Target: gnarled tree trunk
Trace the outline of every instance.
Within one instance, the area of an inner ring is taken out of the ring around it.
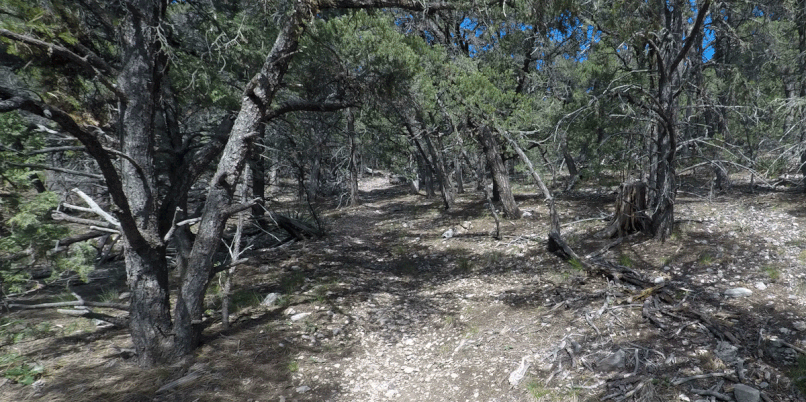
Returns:
[[[494,183],[498,185],[498,189],[504,211],[510,219],[519,219],[522,214],[515,201],[511,190],[508,173],[506,167],[502,158],[500,148],[489,127],[482,127],[476,131],[479,141],[482,145],[487,161],[492,171]]]

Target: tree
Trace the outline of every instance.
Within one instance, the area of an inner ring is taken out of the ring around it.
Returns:
[[[203,297],[213,270],[213,256],[229,216],[250,205],[231,205],[236,187],[261,124],[273,113],[273,102],[313,15],[323,9],[333,8],[403,7],[413,10],[432,12],[451,6],[443,3],[428,4],[415,1],[315,1],[311,0],[295,2],[283,11],[279,30],[271,50],[243,89],[237,103],[239,108],[231,126],[218,141],[211,141],[186,157],[182,165],[184,174],[169,185],[166,192],[157,192],[159,178],[156,150],[161,117],[161,99],[170,86],[166,72],[170,71],[172,34],[167,18],[171,3],[157,0],[129,0],[121,3],[119,7],[99,3],[90,8],[97,22],[113,37],[117,34],[121,38],[117,61],[110,63],[89,47],[54,37],[49,41],[4,29],[0,34],[16,43],[24,44],[65,58],[102,83],[118,109],[116,125],[120,146],[116,151],[105,147],[87,124],[78,121],[68,112],[30,96],[26,89],[7,85],[0,86],[0,112],[21,110],[50,119],[64,131],[79,140],[98,165],[115,206],[120,229],[125,239],[124,251],[129,286],[131,290],[130,329],[138,357],[144,366],[174,361],[191,352],[197,346],[202,327]],[[166,250],[176,211],[191,184],[200,177],[202,170],[220,151],[220,158],[209,185],[199,222],[199,229],[192,245],[172,316],[169,299],[169,283]],[[90,41],[99,40],[95,31],[87,30]],[[119,21],[116,29],[111,17]]]

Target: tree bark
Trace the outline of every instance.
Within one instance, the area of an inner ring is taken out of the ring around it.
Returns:
[[[357,158],[358,150],[358,143],[355,130],[355,118],[352,109],[348,108],[346,111],[347,123],[347,133],[349,137],[350,151],[349,164],[348,168],[349,172],[349,191],[350,193],[349,206],[357,206],[360,202],[360,197],[358,189],[358,162]]]
[[[649,218],[646,214],[647,206],[647,184],[643,182],[634,182],[620,184],[619,193],[615,205],[614,216],[607,228],[601,233],[601,237],[622,237],[640,231],[650,232],[651,228],[651,223]]]
[[[487,161],[492,171],[494,183],[497,184],[504,212],[505,212],[510,219],[519,219],[522,214],[515,201],[511,189],[506,167],[501,156],[500,148],[491,131],[488,127],[481,127],[475,131],[479,140],[482,145]]]

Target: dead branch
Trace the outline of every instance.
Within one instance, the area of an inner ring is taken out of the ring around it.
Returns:
[[[680,385],[687,382],[699,379],[705,379],[719,377],[719,378],[727,376],[728,374],[720,372],[715,372],[713,373],[701,374],[683,378],[679,378],[672,381],[672,385]]]
[[[112,229],[114,228],[112,224],[107,222],[95,220],[74,217],[58,211],[54,211],[51,215],[52,218],[57,221],[63,221],[80,224],[88,226],[103,227],[107,229]]]
[[[110,214],[102,209],[94,200],[81,190],[77,188],[73,188],[71,191],[75,193],[85,201],[92,211],[117,228],[120,228],[120,222]]]
[[[100,313],[96,313],[89,310],[70,310],[58,309],[57,312],[63,314],[91,319],[96,319],[107,322],[113,325],[118,328],[128,328],[128,317],[117,317],[105,314]]]
[[[24,304],[9,304],[8,308],[33,309],[39,309],[59,307],[71,307],[82,306],[86,307],[109,308],[126,311],[129,311],[129,305],[118,303],[85,301],[83,300],[63,302],[46,303],[30,305]]]
[[[102,175],[73,170],[61,168],[38,164],[23,164],[9,163],[9,165],[17,167],[21,167],[34,169],[49,170],[72,175],[87,177],[95,179],[103,180],[104,179]]]
[[[106,235],[106,233],[102,231],[90,231],[83,234],[78,235],[59,240],[57,241],[53,251],[54,253],[62,251],[72,244],[79,242],[88,240]]]

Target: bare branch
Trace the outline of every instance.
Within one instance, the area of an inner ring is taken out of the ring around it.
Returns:
[[[85,225],[93,227],[103,227],[106,229],[114,229],[114,225],[107,222],[88,219],[74,217],[63,213],[64,212],[54,211],[51,215],[53,219],[59,221],[63,221]]]
[[[103,180],[105,178],[101,175],[73,170],[61,168],[38,164],[23,164],[9,163],[9,165],[17,167],[29,168],[34,169],[49,170],[72,175],[87,177],[95,179]]]
[[[65,58],[73,62],[87,70],[92,72],[100,79],[101,83],[114,93],[121,99],[126,99],[125,95],[114,84],[109,81],[105,75],[113,76],[117,76],[118,72],[99,57],[88,51],[87,55],[81,56],[66,48],[53,43],[42,41],[38,39],[23,35],[4,29],[0,29],[0,35],[9,39],[37,47],[41,49],[45,49],[51,54],[55,54]]]
[[[8,304],[9,308],[32,309],[40,309],[60,307],[83,306],[101,308],[110,308],[119,310],[128,311],[130,307],[126,304],[105,302],[96,302],[80,300],[72,301],[48,303],[30,305],[26,304]]]
[[[329,112],[359,106],[356,102],[334,102],[336,103],[309,101],[301,101],[296,101],[287,102],[267,114],[263,121],[267,122],[284,114],[297,111]]]
[[[97,319],[103,321],[108,322],[119,328],[128,328],[128,317],[117,317],[105,314],[100,313],[96,313],[89,310],[68,310],[58,309],[57,312],[68,315],[82,317],[90,319]]]
[[[84,151],[86,147],[80,146],[60,146],[62,147],[57,147],[45,148],[29,152],[26,154],[29,156],[40,154],[49,153],[61,152],[68,151]]]
[[[6,112],[14,110],[23,110],[36,115],[44,117],[55,122],[70,135],[79,140],[86,148],[86,152],[97,162],[115,205],[120,209],[119,216],[121,220],[121,226],[126,235],[127,241],[135,247],[146,242],[139,230],[124,193],[121,179],[107,151],[95,136],[83,128],[66,112],[37,100],[31,99],[23,89],[0,86],[0,112]]]
[[[121,223],[110,214],[102,209],[94,200],[81,190],[77,188],[73,188],[71,191],[75,193],[80,197],[88,204],[92,211],[106,220],[106,221],[119,228]]]

